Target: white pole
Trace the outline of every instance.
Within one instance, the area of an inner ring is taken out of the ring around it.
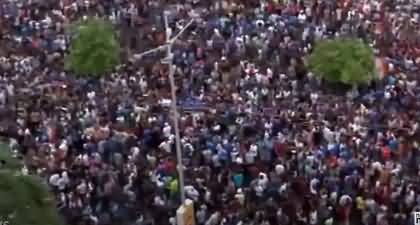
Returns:
[[[172,99],[171,103],[171,110],[173,114],[173,119],[175,134],[177,162],[177,168],[179,176],[179,186],[181,202],[181,205],[184,205],[186,200],[184,186],[185,186],[184,179],[184,172],[182,158],[182,154],[179,129],[179,116],[177,108],[176,92],[174,76],[174,67],[172,63],[173,58],[172,53],[172,45],[190,25],[194,22],[194,18],[189,22],[171,39],[171,31],[169,27],[168,21],[168,17],[167,12],[164,12],[164,17],[166,36],[166,44],[139,54],[135,54],[132,59],[134,61],[139,59],[145,55],[162,50],[166,48],[167,52],[167,57],[169,69],[169,76],[171,88],[171,95]]]
[[[141,59],[143,56],[169,48],[168,47],[168,45],[172,45],[182,34],[194,21],[194,19],[193,19],[186,24],[173,38],[170,38],[170,32],[171,33],[169,28],[167,24],[167,18],[165,14],[165,22],[166,36],[169,37],[168,39],[167,37],[167,43],[165,44],[152,49],[150,49],[144,52],[136,54],[133,55],[130,60],[133,61],[135,61]]]
[[[167,44],[172,44],[175,40],[179,38],[182,33],[184,33],[187,28],[194,22],[194,19],[191,20],[179,31],[177,35],[176,35],[172,38],[168,37],[168,41],[169,43]],[[167,17],[165,17],[165,21],[166,21],[167,21]],[[170,33],[169,30],[168,33]],[[166,22],[164,22],[166,23],[168,22]]]
[[[145,55],[151,54],[152,53],[157,52],[166,48],[167,48],[167,44],[163,45],[162,45],[158,47],[148,50],[139,54],[134,54],[132,58],[133,60],[137,60],[141,58]]]
[[[174,73],[173,58],[171,50],[172,48],[172,43],[184,30],[184,29],[179,32],[172,40],[170,37],[170,29],[168,23],[167,13],[165,11],[165,27],[166,31],[167,49],[167,55],[169,62],[168,61],[169,71],[169,75],[171,90],[172,102],[171,106],[172,108],[174,128],[175,130],[175,135],[177,162],[177,167],[179,179],[179,188],[181,201],[181,205],[185,204],[184,177],[182,154],[180,139],[179,126],[178,122],[179,116],[177,108],[176,87],[175,88]],[[187,26],[183,27],[186,28]]]

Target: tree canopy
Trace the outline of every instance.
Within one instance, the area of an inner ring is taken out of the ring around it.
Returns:
[[[21,168],[21,164],[19,160],[16,158],[12,156],[12,153],[9,147],[4,143],[0,142],[0,169],[4,169],[17,170]]]
[[[98,76],[110,71],[119,63],[120,46],[114,28],[112,24],[104,20],[96,18],[88,18],[87,20],[74,24],[72,32],[73,32],[70,48],[70,52],[66,59],[66,68],[80,75]]]
[[[312,53],[309,57],[309,69],[316,75],[329,82],[338,82],[349,85],[356,85],[365,84],[375,79],[377,75],[375,70],[374,55],[372,48],[360,40],[356,39],[336,39],[332,40],[324,40],[317,43],[316,44]]]
[[[3,161],[3,165],[0,169],[0,221],[4,221],[9,224],[18,225],[60,225],[61,221],[54,202],[53,196],[49,193],[48,188],[44,185],[39,177],[35,176],[22,174],[18,168],[17,159],[15,159],[10,155],[8,155],[10,151],[5,144],[0,143],[0,149],[1,157]]]

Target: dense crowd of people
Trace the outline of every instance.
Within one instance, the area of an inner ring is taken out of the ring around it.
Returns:
[[[180,203],[175,152],[175,133],[169,106],[171,102],[167,65],[161,63],[162,53],[155,53],[136,60],[129,60],[133,54],[165,44],[163,10],[169,11],[168,20],[174,35],[195,15],[195,21],[173,46],[185,180],[185,195],[194,202],[197,225],[334,225],[398,225],[414,223],[412,212],[420,211],[419,92],[417,72],[420,61],[419,8],[409,0],[316,0],[311,1],[251,0],[178,0],[84,0],[0,0],[0,133],[10,139],[10,145],[21,153],[25,171],[43,176],[57,199],[57,206],[68,224],[87,224],[104,225],[123,224],[156,225],[175,224],[175,212]],[[338,94],[329,92],[321,80],[305,68],[306,57],[319,39],[348,36],[362,39],[374,47],[383,79],[365,87]],[[95,15],[108,19],[118,28],[125,60],[116,70],[97,79],[81,78],[64,69],[64,57],[69,48],[70,38],[67,28],[73,21]]]

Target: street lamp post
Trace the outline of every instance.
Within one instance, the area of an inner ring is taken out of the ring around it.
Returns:
[[[179,116],[177,108],[176,88],[174,78],[174,67],[173,63],[172,44],[177,39],[170,39],[171,33],[168,22],[167,14],[165,11],[165,27],[167,46],[167,56],[169,71],[169,75],[171,90],[171,95],[172,99],[171,103],[171,109],[173,116],[173,120],[175,132],[175,138],[177,161],[177,167],[179,179],[179,185],[181,205],[185,203],[184,178],[184,173],[181,144],[180,142],[179,121]],[[176,38],[182,31],[175,37]]]
[[[184,205],[186,202],[184,186],[185,186],[184,179],[184,168],[182,158],[182,154],[180,138],[179,125],[179,114],[177,109],[177,105],[176,90],[174,76],[174,70],[172,48],[173,43],[178,39],[195,20],[192,18],[175,36],[171,38],[171,31],[169,27],[168,20],[168,13],[164,11],[164,16],[166,39],[166,43],[158,47],[149,50],[139,54],[134,54],[130,61],[135,61],[141,59],[143,56],[166,49],[167,53],[167,57],[164,59],[164,63],[168,64],[169,70],[169,77],[171,89],[171,110],[173,114],[173,119],[175,135],[177,164],[177,168],[179,177],[179,185],[181,205]]]

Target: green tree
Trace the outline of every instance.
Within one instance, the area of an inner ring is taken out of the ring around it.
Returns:
[[[17,170],[21,168],[21,164],[19,160],[11,155],[13,155],[13,154],[9,147],[4,143],[0,142],[0,169],[6,169]]]
[[[120,46],[114,28],[112,24],[104,20],[96,18],[90,18],[85,21],[75,24],[74,24],[72,32],[73,32],[70,48],[70,52],[66,59],[66,68],[80,75],[99,76],[110,71],[119,63],[120,51]]]
[[[375,69],[374,56],[373,49],[362,41],[355,39],[335,39],[333,40],[324,40],[317,43],[312,53],[309,57],[308,62],[309,69],[317,76],[329,82],[337,82],[353,86],[368,83],[377,77]]]
[[[15,162],[12,156],[7,156],[8,149],[6,149],[4,144],[1,144],[2,157],[6,163],[0,169],[0,222],[6,222],[11,225],[58,225],[62,224],[52,196],[49,192],[47,186],[42,182],[40,178],[36,176],[22,174],[17,168]],[[10,164],[7,162],[13,162]]]

